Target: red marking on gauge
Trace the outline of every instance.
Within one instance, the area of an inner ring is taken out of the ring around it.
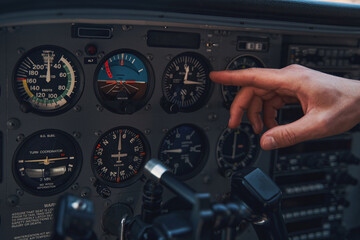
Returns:
[[[64,157],[65,155],[65,153],[61,153],[61,157]]]
[[[123,66],[124,65],[123,58],[121,60],[121,66]]]
[[[101,145],[99,143],[97,146],[97,149],[99,149]]]
[[[113,78],[113,76],[110,70],[109,64],[107,60],[105,63],[105,68],[107,73],[109,77],[109,78]]]
[[[238,144],[238,148],[244,148],[244,145],[240,144],[239,146]]]
[[[140,155],[147,155],[145,154],[147,153],[144,152],[140,153]]]
[[[137,138],[139,138],[139,135],[136,135]]]
[[[22,78],[17,78],[18,81],[26,81],[28,79]]]
[[[97,156],[92,157],[95,159],[96,159],[99,157]]]
[[[120,181],[120,178],[118,176],[117,178],[117,183],[121,182]]]

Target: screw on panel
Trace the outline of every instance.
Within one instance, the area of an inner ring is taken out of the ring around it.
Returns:
[[[148,111],[151,110],[151,104],[147,104],[144,109],[146,110],[144,111]]]
[[[89,181],[90,179],[90,183],[91,181],[92,183],[96,181],[96,178],[94,177],[90,177]]]
[[[25,52],[25,49],[23,48],[18,48],[17,51],[18,54],[21,55]]]
[[[93,133],[97,136],[100,136],[102,133],[102,131],[100,130],[98,130]]]
[[[19,134],[16,138],[17,143],[18,142],[21,142],[25,137],[25,135],[23,134]]]
[[[77,57],[81,57],[83,54],[81,50],[77,50],[75,53],[75,54]]]
[[[168,54],[166,57],[167,60],[170,60],[174,57],[170,54]]]
[[[15,118],[12,118],[8,120],[7,123],[7,128],[10,130],[15,130],[19,128],[20,126],[21,125],[19,120]]]
[[[134,202],[134,198],[132,197],[128,197],[126,200],[127,203],[129,204],[133,204]]]
[[[77,105],[75,106],[74,106],[73,110],[76,112],[80,112],[81,110],[81,106]]]
[[[203,178],[203,183],[205,184],[209,184],[211,180],[211,177],[209,175],[205,175]]]
[[[97,111],[102,112],[104,109],[104,107],[100,105],[96,105],[96,107]]]
[[[148,60],[151,61],[154,59],[154,58],[152,54],[148,54],[147,57]]]
[[[76,183],[72,185],[71,187],[72,191],[73,189],[74,191],[79,189],[79,185],[80,184]]]
[[[212,113],[208,114],[208,119],[209,121],[213,121],[217,120],[218,117],[216,113]]]
[[[81,133],[79,132],[73,132],[73,136],[76,138],[80,138],[81,137]]]
[[[12,207],[16,207],[14,206],[18,205],[19,201],[19,197],[15,195],[11,195],[9,196],[8,196],[7,200],[8,204]]]
[[[231,171],[233,170],[227,169],[225,172],[225,176],[229,178],[231,177],[233,172]]]
[[[145,129],[144,132],[145,135],[149,135],[151,132],[151,130],[149,129]]]
[[[27,113],[31,111],[32,109],[32,107],[30,103],[26,102],[21,102],[23,103],[20,103],[19,107],[22,112]]]
[[[17,191],[16,192],[18,196],[23,196],[24,195],[24,191],[21,189],[17,189]]]
[[[133,26],[129,25],[122,25],[122,30],[124,31],[128,31],[133,29]]]
[[[91,191],[91,189],[87,187],[86,187],[82,189],[80,195],[80,196],[85,198],[86,197],[90,197]]]
[[[8,32],[14,32],[20,28],[21,27],[11,26],[7,28]]]
[[[163,129],[162,130],[163,133],[166,133],[170,130],[165,128]]]
[[[98,59],[99,59],[103,58],[105,54],[104,53],[103,51],[98,54]]]
[[[108,207],[112,204],[111,199],[110,201],[109,199],[105,201],[104,204],[105,207]]]
[[[204,131],[210,131],[210,127],[208,126],[204,126],[203,130],[204,128]]]

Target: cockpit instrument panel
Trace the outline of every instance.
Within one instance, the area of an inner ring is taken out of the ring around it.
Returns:
[[[316,63],[317,69],[340,76],[360,78],[360,70],[355,67],[358,61],[358,35],[347,32],[340,26],[311,28],[306,24],[294,24],[290,22],[248,21],[243,22],[236,18],[174,14],[166,15],[151,12],[105,11],[96,8],[96,15],[84,12],[81,16],[69,12],[38,21],[18,22],[0,29],[0,139],[0,235],[7,239],[49,239],[52,231],[53,210],[60,195],[69,193],[93,200],[96,211],[94,230],[100,239],[115,240],[118,227],[108,223],[120,223],[117,214],[137,215],[141,212],[142,190],[144,186],[143,165],[151,158],[158,158],[166,164],[180,180],[185,182],[198,192],[209,192],[217,203],[229,198],[231,176],[233,172],[248,166],[259,167],[276,181],[283,191],[285,200],[284,214],[293,239],[322,239],[335,236],[326,226],[338,229],[345,225],[355,225],[359,209],[353,185],[356,181],[348,176],[359,176],[360,171],[356,165],[360,150],[356,147],[359,143],[358,128],[329,140],[320,139],[297,147],[297,152],[293,154],[288,151],[265,151],[260,148],[260,135],[255,134],[245,113],[239,128],[227,129],[232,101],[242,86],[222,86],[211,81],[208,74],[214,70],[239,70],[249,68],[281,68],[293,63],[310,65]],[[302,109],[295,103],[278,112],[279,124],[287,124],[302,116]],[[253,230],[245,226],[237,231],[241,240],[257,240]],[[173,194],[165,191],[162,202],[172,203]],[[307,220],[319,227],[314,229],[305,224]],[[309,152],[309,146],[316,146],[316,151]],[[338,149],[345,140],[346,148]],[[336,62],[336,68],[329,67]]]

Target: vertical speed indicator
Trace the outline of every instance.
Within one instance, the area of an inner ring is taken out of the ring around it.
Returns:
[[[205,58],[197,53],[187,52],[174,57],[168,64],[163,75],[162,86],[163,93],[162,106],[165,111],[174,113],[178,111],[185,112],[191,112],[199,109],[206,103],[211,93],[212,84],[209,78],[209,74],[211,69],[209,64]]]
[[[22,111],[27,112],[31,111],[38,114],[45,115],[55,115],[65,111],[72,107],[80,97],[83,88],[82,79],[83,74],[80,65],[72,54],[65,49],[55,46],[39,46],[26,53],[19,61],[14,71],[13,84],[13,88],[16,96],[20,103],[20,107]]]

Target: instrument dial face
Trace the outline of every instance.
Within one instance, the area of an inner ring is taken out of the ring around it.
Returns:
[[[193,53],[183,53],[173,58],[166,68],[163,76],[162,87],[164,96],[167,102],[178,107],[179,111],[188,112],[194,111],[202,107],[208,99],[211,93],[211,89],[212,85],[210,79],[209,80],[210,67],[205,58],[199,54]]]
[[[208,146],[208,142],[206,137],[202,130],[195,126],[190,124],[184,124],[176,127],[168,131],[162,142],[159,152],[159,160],[163,162],[167,166],[171,169],[171,170],[179,179],[184,180],[188,179],[194,176],[201,171],[206,162],[207,156]]]
[[[237,57],[230,62],[226,68],[226,70],[237,70],[250,68],[257,67],[255,68],[260,68],[264,67],[264,64],[257,58],[253,56],[248,56],[244,55],[246,56],[241,56]],[[237,93],[241,88],[240,86],[239,86],[222,85],[221,92],[222,90],[222,94],[224,101],[226,107],[229,108],[235,97]]]
[[[82,154],[78,144],[71,135],[61,131],[52,129],[38,131],[24,139],[17,149],[13,158],[13,173],[19,185],[25,190],[35,195],[49,196],[60,192],[64,190],[72,184],[78,175],[82,164]]]
[[[145,105],[150,98],[154,87],[153,81],[154,77],[152,69],[146,58],[139,53],[132,50],[125,50],[127,49],[113,52],[106,56],[99,65],[95,75],[95,92],[100,102],[109,110],[116,113],[132,113],[138,110]]]
[[[26,53],[19,61],[15,69],[13,83],[14,90],[19,102],[23,105],[22,109],[27,109],[24,111],[32,111],[38,114],[47,115],[53,115],[58,114],[69,109],[76,103],[80,96],[83,88],[82,79],[83,74],[79,64],[74,56],[69,52],[62,48],[54,46],[39,46]]]
[[[104,183],[112,187],[124,187],[133,183],[141,176],[140,172],[142,169],[145,162],[149,159],[150,153],[149,145],[141,132],[135,128],[129,127],[118,127],[108,131],[102,135],[96,144],[92,154],[92,167],[95,175]]]
[[[236,129],[232,129],[228,128],[224,130],[218,140],[216,152],[217,162],[221,173],[227,176],[231,173],[250,165],[255,161],[258,155],[259,151],[259,142],[258,136],[254,133],[250,124],[243,123]]]

